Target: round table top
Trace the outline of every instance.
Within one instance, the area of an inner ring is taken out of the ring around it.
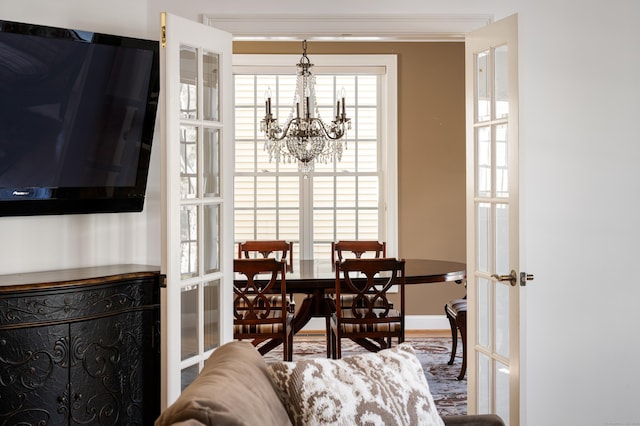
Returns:
[[[335,265],[329,260],[294,260],[293,267],[287,271],[286,276],[287,290],[292,292],[324,288],[329,289],[335,287]],[[405,284],[417,284],[464,280],[466,276],[466,265],[460,262],[426,259],[405,259]]]

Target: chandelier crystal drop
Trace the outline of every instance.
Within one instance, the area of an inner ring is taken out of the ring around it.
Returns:
[[[265,95],[265,116],[261,123],[261,131],[265,133],[266,138],[264,149],[269,153],[269,161],[288,162],[297,161],[299,171],[305,173],[313,171],[316,161],[327,163],[333,161],[334,156],[337,162],[341,160],[343,150],[346,149],[346,131],[351,128],[351,119],[346,116],[345,94],[344,90],[337,96],[335,117],[330,124],[325,124],[322,119],[317,105],[315,87],[315,77],[311,71],[313,65],[306,54],[307,43],[305,39],[302,44],[303,53],[297,68],[296,89],[292,107],[286,123],[280,124],[277,118],[272,115],[271,94],[270,88]]]

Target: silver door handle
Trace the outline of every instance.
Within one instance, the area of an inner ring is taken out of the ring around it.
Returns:
[[[499,281],[509,281],[511,286],[515,286],[518,278],[516,273],[515,270],[511,270],[510,274],[508,275],[504,275],[492,274],[491,277],[492,277]]]

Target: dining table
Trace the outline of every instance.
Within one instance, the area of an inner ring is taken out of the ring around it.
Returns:
[[[334,292],[336,280],[335,264],[327,259],[318,259],[310,260],[300,259],[294,261],[287,268],[285,276],[287,294],[302,294],[306,295],[297,309],[293,321],[293,332],[297,333],[314,317],[322,317],[327,318],[336,310],[333,300],[325,295]],[[429,259],[405,259],[405,285],[425,284],[443,282],[454,282],[461,283],[466,279],[466,264],[460,262]],[[242,280],[241,276],[236,276],[235,280]]]

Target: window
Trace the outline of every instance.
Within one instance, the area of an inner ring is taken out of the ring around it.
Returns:
[[[317,101],[322,118],[326,121],[335,115],[336,95],[345,88],[348,114],[354,123],[346,138],[347,147],[340,161],[316,163],[314,171],[308,174],[299,173],[297,164],[270,161],[259,124],[265,113],[265,91],[271,90],[272,109],[281,122],[286,120],[292,108],[295,85],[295,65],[300,57],[293,55],[234,55],[235,111],[235,190],[234,213],[236,242],[249,239],[284,239],[294,242],[294,258],[330,258],[330,242],[341,239],[376,239],[387,242],[389,255],[395,255],[396,221],[396,190],[395,77],[395,56],[384,55],[342,56],[310,55],[316,80]]]

